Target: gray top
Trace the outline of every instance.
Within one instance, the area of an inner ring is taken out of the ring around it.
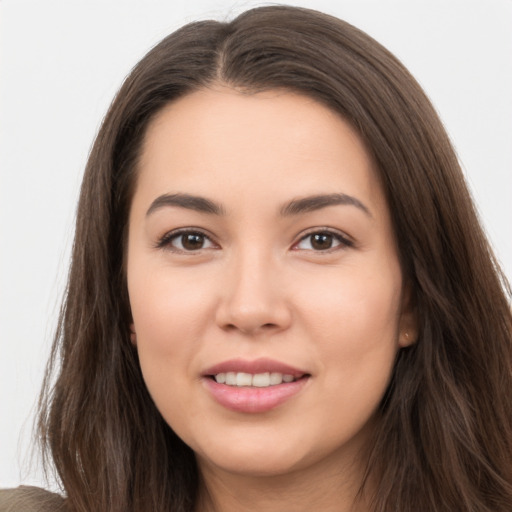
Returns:
[[[61,496],[38,487],[28,486],[21,486],[14,489],[0,489],[0,512],[67,512],[66,500]]]

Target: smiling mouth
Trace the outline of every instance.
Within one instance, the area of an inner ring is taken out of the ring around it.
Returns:
[[[297,377],[293,375],[276,372],[266,372],[254,374],[243,372],[224,372],[209,376],[218,383],[234,387],[254,387],[261,388],[270,387],[293,382],[308,376],[307,374],[302,375]]]
[[[276,360],[265,358],[261,358],[254,360],[246,360],[239,358],[217,364],[207,369],[203,374],[203,382],[211,397],[219,404],[225,408],[238,413],[249,414],[265,413],[282,405],[301,393],[307,386],[312,375],[305,371]]]

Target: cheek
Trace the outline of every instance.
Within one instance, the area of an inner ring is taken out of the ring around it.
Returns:
[[[319,377],[323,391],[316,405],[326,415],[322,423],[332,426],[324,428],[325,443],[336,442],[343,436],[355,435],[366,424],[376,411],[389,383],[398,347],[397,342],[397,326],[400,297],[398,286],[383,286],[372,279],[344,279],[344,285],[323,295],[323,300],[312,301],[309,306],[308,318],[314,325],[315,350],[316,360],[320,362]]]
[[[181,333],[198,327],[208,307],[206,299],[208,294],[206,281],[192,277],[186,272],[172,272],[163,264],[161,268],[153,266],[153,271],[149,273],[140,272],[139,269],[145,266],[135,263],[133,272],[128,272],[128,285],[130,304],[138,338],[143,337],[147,334],[157,342],[163,338],[173,338]]]
[[[398,338],[397,333],[400,309],[401,283],[399,271],[386,274],[349,272],[340,280],[332,279],[328,288],[310,286],[308,295],[303,297],[301,309],[303,322],[308,325],[308,330],[316,341],[315,348],[318,358],[326,370],[324,374],[331,382],[333,386],[352,386],[356,389],[361,386],[365,388],[374,381],[377,388],[387,384],[398,346]]]
[[[208,306],[204,299],[206,294],[198,290],[190,280],[182,279],[166,270],[159,271],[155,270],[149,275],[135,271],[129,275],[128,285],[131,309],[137,337],[137,348],[142,371],[147,385],[151,393],[162,383],[172,384],[191,370],[190,363],[198,348],[201,336],[200,335]],[[138,268],[145,268],[139,264]]]
[[[191,390],[182,384],[196,379],[194,361],[200,346],[202,323],[205,316],[206,304],[202,302],[204,296],[189,281],[171,278],[169,270],[159,272],[153,271],[151,275],[144,275],[135,273],[129,274],[129,289],[130,301],[137,338],[137,348],[141,370],[147,388],[156,406],[168,424],[178,425],[187,424],[195,408],[182,406],[195,403]]]
[[[302,282],[296,289],[294,294],[300,304],[302,314],[314,327],[318,332],[319,338],[358,338],[361,343],[370,342],[378,342],[380,338],[388,338],[391,332],[395,336],[400,312],[401,282],[399,270],[387,272],[364,272],[349,268],[342,273],[333,272],[331,276],[318,281],[313,278],[307,283]],[[374,334],[365,339],[370,333]]]

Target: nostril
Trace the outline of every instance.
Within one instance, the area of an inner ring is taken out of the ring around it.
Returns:
[[[261,333],[268,333],[287,328],[290,324],[291,314],[287,307],[283,304],[274,304],[258,301],[256,297],[252,297],[252,304],[247,298],[243,302],[240,298],[238,301],[226,299],[222,301],[217,309],[215,321],[218,326],[226,332],[235,332],[237,331],[246,335]]]
[[[245,326],[241,325],[241,326],[232,326],[236,329],[245,334],[254,334],[273,330],[277,328],[277,324],[271,323],[266,323],[261,325]]]

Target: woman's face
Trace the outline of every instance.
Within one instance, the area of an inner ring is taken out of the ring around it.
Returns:
[[[228,88],[197,91],[167,106],[150,124],[143,148],[129,222],[127,277],[137,347],[144,379],[155,404],[171,428],[196,452],[200,467],[252,475],[275,475],[348,461],[364,445],[375,412],[387,386],[398,348],[407,344],[415,323],[404,299],[402,277],[388,208],[370,157],[355,132],[339,116],[310,98],[284,91],[245,95]]]

